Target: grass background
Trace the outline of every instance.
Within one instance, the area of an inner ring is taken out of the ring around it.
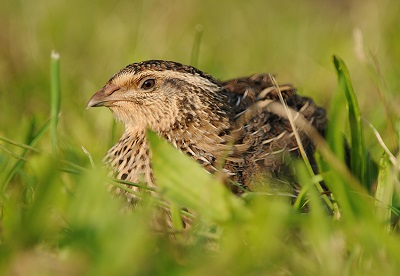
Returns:
[[[112,134],[112,116],[107,109],[84,110],[89,97],[104,85],[110,76],[129,63],[149,59],[166,59],[195,64],[200,69],[222,79],[260,72],[276,73],[279,83],[291,83],[297,86],[301,94],[313,97],[317,103],[330,109],[331,119],[346,113],[344,99],[335,100],[341,92],[332,58],[333,53],[344,59],[348,67],[362,115],[376,127],[391,151],[397,153],[399,124],[398,117],[400,61],[400,3],[394,0],[372,1],[288,1],[96,1],[6,1],[2,1],[0,13],[0,136],[21,144],[31,144],[38,152],[34,152],[1,140],[0,162],[1,196],[0,270],[9,274],[183,274],[259,274],[265,272],[284,274],[395,274],[399,269],[400,238],[389,220],[388,207],[397,196],[398,168],[385,156],[371,129],[363,125],[366,147],[381,166],[377,195],[355,194],[335,170],[326,165],[325,178],[345,190],[336,190],[342,217],[336,221],[326,214],[312,189],[307,192],[313,212],[306,216],[279,198],[255,196],[254,200],[241,202],[217,190],[216,204],[194,205],[202,218],[190,233],[173,237],[149,231],[149,222],[155,201],[147,198],[140,211],[120,213],[121,203],[105,191],[106,173],[101,166],[101,158],[116,139]],[[60,54],[61,105],[56,142],[59,152],[53,155],[51,129],[45,125],[51,116],[50,55],[53,49]],[[339,120],[335,134],[350,133],[348,124]],[[172,194],[171,203],[179,205],[187,202],[182,194]],[[297,171],[305,183],[313,181],[300,164]],[[198,55],[191,59],[196,37],[201,36]],[[90,160],[82,150],[83,145],[92,155],[96,168],[91,170]],[[168,180],[168,169],[177,170],[164,164],[159,171]],[[198,168],[192,164],[180,169],[198,172]],[[205,185],[212,181],[200,176]]]

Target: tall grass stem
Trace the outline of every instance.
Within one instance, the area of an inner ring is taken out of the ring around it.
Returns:
[[[51,78],[51,138],[53,153],[56,154],[57,150],[58,141],[57,132],[57,128],[59,116],[61,99],[60,71],[60,56],[57,52],[53,51],[51,54],[51,66],[50,70]]]

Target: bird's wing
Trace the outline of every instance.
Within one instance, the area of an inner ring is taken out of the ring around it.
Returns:
[[[317,106],[312,99],[298,95],[296,89],[291,85],[279,85],[279,89],[274,85],[271,74],[259,74],[230,80],[220,83],[224,89],[223,93],[227,93],[229,105],[233,110],[231,115],[235,126],[230,135],[235,139],[233,153],[227,158],[226,169],[233,171],[242,170],[250,175],[255,175],[266,172],[278,174],[285,170],[285,152],[292,152],[295,156],[300,154],[298,141],[295,136],[287,114],[291,113],[303,147],[312,164],[314,163],[312,154],[315,148],[304,128],[304,124],[313,126],[320,134],[324,134],[327,122],[325,110]],[[239,182],[248,185],[255,179],[243,175]],[[283,99],[289,108],[285,108],[279,97],[280,90]],[[235,158],[240,158],[242,163],[238,165]]]
[[[237,120],[248,120],[257,115],[260,114],[260,108],[263,109],[270,103],[281,103],[279,97],[278,90],[272,79],[274,77],[270,74],[256,74],[251,76],[239,78],[221,82],[221,84],[228,96],[229,105],[233,108],[234,111],[232,115]],[[327,121],[326,118],[326,113],[324,109],[317,106],[312,99],[298,95],[296,88],[289,84],[279,85],[279,90],[288,107],[302,115],[308,121],[323,135],[325,131]]]

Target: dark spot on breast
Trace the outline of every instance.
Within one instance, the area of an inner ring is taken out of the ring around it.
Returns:
[[[186,119],[186,123],[189,123],[193,121],[194,116],[193,115],[189,113],[188,115],[187,113]]]
[[[227,135],[227,130],[223,130],[219,132],[218,135],[219,137],[223,137],[223,136]]]
[[[178,108],[181,110],[186,110],[187,106],[189,103],[188,98],[186,97],[184,97],[180,99],[178,104]]]
[[[176,121],[172,126],[171,128],[172,130],[176,130],[180,128],[180,122]]]
[[[122,174],[121,178],[122,180],[126,180],[126,179],[128,176],[129,175],[125,173],[123,174]]]
[[[197,109],[195,105],[191,103],[189,103],[187,108],[190,110],[196,110]]]

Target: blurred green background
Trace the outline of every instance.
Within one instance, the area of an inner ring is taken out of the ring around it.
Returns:
[[[2,1],[0,12],[0,133],[9,137],[18,138],[26,120],[34,116],[43,121],[49,117],[49,59],[52,49],[61,54],[62,107],[61,128],[63,133],[68,133],[68,141],[74,145],[85,145],[92,153],[103,152],[109,144],[100,140],[90,143],[101,133],[107,133],[112,121],[110,113],[105,109],[85,110],[85,105],[90,96],[96,91],[116,72],[127,64],[148,59],[167,59],[189,64],[196,33],[196,26],[202,25],[202,32],[197,67],[220,79],[225,79],[260,72],[276,73],[279,83],[291,83],[297,86],[301,94],[311,96],[321,105],[328,107],[332,94],[336,89],[336,77],[332,63],[332,55],[336,54],[343,58],[349,67],[364,116],[379,127],[384,127],[385,123],[376,82],[376,75],[371,73],[372,53],[377,62],[384,81],[383,91],[394,109],[398,99],[400,64],[400,2],[395,0],[372,1],[368,0],[341,1],[325,0],[291,1],[287,0],[271,1],[213,1],[209,0],[171,1],[45,1]]]
[[[394,275],[398,272],[400,241],[398,235],[389,235],[385,228],[389,221],[381,223],[366,206],[362,216],[335,221],[317,208],[308,215],[296,213],[289,204],[263,198],[247,203],[253,215],[245,223],[236,218],[217,226],[200,223],[190,234],[174,237],[148,231],[152,208],[145,204],[138,212],[120,213],[120,204],[104,189],[106,171],[99,166],[92,172],[68,174],[61,170],[77,165],[90,168],[89,160],[81,149],[82,145],[92,154],[96,164],[101,164],[101,158],[118,137],[111,137],[113,117],[106,108],[85,110],[87,101],[117,71],[130,63],[151,59],[166,59],[190,64],[196,37],[201,37],[195,66],[221,80],[261,72],[274,72],[279,83],[292,83],[299,89],[299,93],[314,98],[317,103],[328,108],[337,90],[337,78],[332,61],[333,54],[340,56],[348,65],[363,116],[375,125],[391,149],[395,148],[388,125],[387,112],[395,123],[399,113],[400,65],[400,0],[364,0],[344,1],[323,0],[221,1],[201,0],[83,1],[25,0],[21,1],[3,0],[0,5],[0,135],[25,144],[31,128],[37,131],[50,117],[50,55],[53,50],[61,54],[61,114],[58,128],[60,153],[56,162],[51,156],[50,134],[46,133],[35,147],[41,152],[29,155],[1,195],[0,270],[15,275],[92,274],[96,275],[155,274],[259,274],[268,271],[282,275],[319,274],[334,275],[358,273]],[[12,152],[0,151],[0,179],[7,179],[18,161],[12,153],[20,154],[23,150],[3,141],[0,145]],[[383,152],[371,131],[366,127],[365,134],[368,147],[378,158]],[[382,170],[387,183],[395,182],[392,176],[398,177],[398,172],[387,164]],[[377,206],[377,213],[387,215],[388,209]],[[71,162],[68,167],[62,160]]]

